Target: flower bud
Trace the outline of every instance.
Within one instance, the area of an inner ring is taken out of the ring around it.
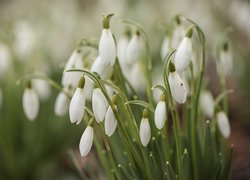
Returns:
[[[93,142],[94,135],[94,131],[92,126],[87,126],[87,127],[82,135],[79,146],[81,156],[83,156],[83,157],[87,156],[89,152],[91,149]]]
[[[151,134],[151,130],[148,118],[148,113],[146,112],[147,110],[143,112],[143,116],[141,120],[139,131],[140,131],[140,139],[143,146],[146,147],[150,140]]]
[[[221,111],[220,111],[216,113],[216,119],[218,127],[220,132],[224,138],[228,138],[230,136],[231,132],[229,121],[227,116],[226,116],[225,112]]]
[[[211,93],[212,92],[205,90],[207,91],[203,91],[201,94],[200,101],[200,105],[202,110],[207,117],[212,118],[214,113],[214,99]]]
[[[140,38],[140,32],[138,31],[137,30],[136,34],[134,34],[129,42],[128,47],[127,45],[126,56],[127,56],[126,59],[128,63],[128,64],[132,65],[136,63],[141,57],[140,57],[142,52]]]
[[[156,126],[159,130],[163,128],[166,120],[166,106],[165,97],[163,93],[161,96],[161,100],[158,102],[156,107],[154,116],[155,122],[155,124]]]
[[[31,82],[29,81],[27,86],[24,92],[23,99],[23,105],[24,111],[28,119],[32,121],[37,117],[39,110],[39,100],[35,92],[32,88],[31,86]]]

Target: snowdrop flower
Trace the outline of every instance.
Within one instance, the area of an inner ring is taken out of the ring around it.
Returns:
[[[85,78],[85,84],[83,90],[83,94],[85,95],[85,99],[89,101],[91,101],[93,91],[94,85],[93,81],[88,76],[84,76]]]
[[[98,123],[102,122],[104,120],[106,113],[108,105],[108,103],[103,93],[100,88],[95,88],[93,92],[92,99],[92,107],[95,118]]]
[[[145,79],[144,73],[142,71],[140,64],[140,62],[138,62],[134,64],[131,68],[131,70],[130,75],[128,79],[129,79],[131,84],[134,88],[136,91],[140,92],[144,92],[146,84]]]
[[[57,116],[61,116],[65,115],[69,108],[70,100],[69,96],[64,92],[66,92],[70,93],[68,92],[70,91],[72,87],[70,86],[66,87],[68,88],[64,88],[64,91],[61,91],[58,95],[56,99],[55,104],[54,111]]]
[[[170,41],[171,43],[170,38],[168,35],[165,35],[165,36],[162,43],[161,50],[161,57],[162,61],[164,61],[170,50],[171,46]]]
[[[50,96],[52,92],[51,93],[51,88],[47,81],[39,79],[37,79],[33,81],[34,89],[35,89],[37,93],[39,98],[44,101],[48,100],[48,99]]]
[[[141,47],[140,36],[140,32],[137,30],[135,34],[134,34],[129,42],[128,46],[127,47],[126,53],[127,57],[126,58],[128,63],[131,65],[135,64],[140,58],[142,52]]]
[[[211,118],[213,117],[214,111],[214,103],[215,105],[214,99],[210,91],[206,90],[201,93],[200,101],[200,105],[202,110],[205,114],[207,116]]]
[[[185,37],[183,39],[178,47],[175,57],[175,66],[177,71],[180,72],[181,72],[188,68],[189,64],[191,60],[192,54],[192,40],[191,42],[192,32],[193,34],[191,27],[187,32]]]
[[[142,117],[139,130],[140,132],[140,139],[143,146],[146,147],[150,140],[151,134],[151,130],[148,117],[148,112],[145,108],[143,112],[143,117]]]
[[[23,105],[24,111],[28,119],[32,121],[37,117],[39,110],[39,101],[37,96],[35,92],[32,88],[31,83],[29,80],[28,83],[23,95]]]
[[[160,100],[157,104],[155,111],[154,117],[155,123],[156,126],[159,130],[163,128],[165,123],[167,114],[166,113],[166,107],[165,96],[163,93],[160,98]]]
[[[185,103],[187,96],[187,92],[183,81],[178,73],[176,72],[174,64],[171,61],[170,66],[170,71],[168,79],[170,87],[171,93],[174,99],[180,104],[181,104]]]
[[[4,78],[6,76],[4,76],[9,69],[10,68],[11,60],[11,55],[9,50],[7,46],[1,43],[0,44],[0,78]]]
[[[231,132],[230,126],[228,118],[225,113],[226,112],[220,111],[216,113],[216,119],[219,130],[224,138],[228,138],[230,136]]]
[[[102,60],[107,64],[111,66],[113,66],[115,62],[116,58],[116,47],[114,39],[112,33],[110,29],[110,25],[109,23],[110,19],[113,15],[114,14],[109,14],[111,15],[104,16],[103,21],[103,28],[99,44],[99,54]]]
[[[75,50],[71,55],[68,61],[65,66],[64,71],[62,78],[62,85],[64,86],[68,86],[66,85],[70,84],[74,87],[77,87],[77,84],[80,78],[81,74],[81,72],[64,72],[71,69],[84,69],[84,63],[83,65],[81,50]]]
[[[79,124],[80,123],[82,119],[84,114],[85,100],[85,95],[83,90],[85,83],[85,79],[83,75],[82,75],[79,81],[78,86],[78,87],[75,92],[71,100],[69,108],[69,114],[71,123],[75,123]]]
[[[224,75],[228,75],[232,72],[233,66],[233,61],[231,52],[229,48],[229,44],[227,43],[225,43],[222,50],[221,50],[219,58],[220,65],[219,67],[222,71]]]
[[[80,154],[84,157],[88,155],[88,154],[91,149],[93,143],[94,133],[93,127],[94,123],[94,119],[92,118],[89,123],[87,127],[81,137],[79,145]]]
[[[113,134],[116,129],[117,125],[117,120],[115,116],[114,111],[117,111],[117,107],[116,105],[117,101],[117,97],[115,94],[112,99],[112,102],[114,106],[114,108],[113,110],[111,106],[109,106],[107,111],[106,113],[104,127],[106,135],[110,136],[109,137]]]
[[[112,69],[110,65],[106,64],[105,63],[101,58],[99,55],[94,62],[91,67],[91,72],[95,72],[99,74],[102,79],[107,79],[110,74],[110,73]]]
[[[20,22],[16,23],[14,30],[15,38],[14,45],[14,49],[16,53],[20,58],[19,60],[26,60],[31,54],[35,48],[36,46],[36,35],[34,30],[29,22],[23,21],[18,21]]]
[[[124,71],[128,68],[127,55],[127,48],[129,43],[129,39],[131,32],[128,30],[127,30],[125,35],[124,35],[118,40],[117,47],[117,53],[118,59],[120,63],[122,68]]]
[[[177,25],[174,30],[173,32],[171,46],[173,48],[177,48],[180,43],[182,39],[185,35],[185,30],[181,23],[179,18],[177,16],[176,22],[177,20]]]

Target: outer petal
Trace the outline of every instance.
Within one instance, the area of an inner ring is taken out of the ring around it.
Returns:
[[[96,88],[95,90],[94,88],[92,99],[92,107],[95,118],[98,123],[102,122],[104,120],[106,113],[108,105],[107,101],[106,101],[105,97],[100,89],[101,88]]]
[[[127,60],[127,56],[126,51],[127,53],[127,47],[129,43],[129,41],[127,37],[125,36],[121,37],[118,41],[117,50],[117,55],[120,63],[123,69],[125,65],[125,69],[127,65],[128,64]]]
[[[78,122],[78,123],[82,120],[84,112],[85,102],[85,96],[82,89],[78,88],[77,88],[71,100],[69,108],[69,114],[71,123],[73,123]]]
[[[165,38],[164,36],[164,38],[161,49],[161,55],[162,61],[164,61],[166,57],[170,50],[170,38],[166,36]]]
[[[116,47],[114,39],[112,33],[110,29],[103,29],[102,32],[99,44],[99,53],[102,60],[104,60],[105,63],[110,65],[113,66],[115,62],[116,56]]]
[[[138,62],[136,63],[132,66],[129,79],[131,84],[134,88],[135,90],[139,92],[143,92],[145,91],[145,87],[146,83],[145,82],[145,78],[140,66],[140,63]]]
[[[127,47],[127,53],[126,51],[127,57],[127,62],[131,65],[135,63],[139,60],[141,53],[141,49],[140,40],[139,36],[135,34],[130,41]]]
[[[34,87],[34,88],[36,91],[40,99],[44,101],[48,100],[49,96],[50,98],[51,92],[51,88],[47,81],[42,80],[38,79],[37,79],[33,81],[32,80]]]
[[[184,38],[180,44],[177,50],[175,57],[175,66],[177,70],[181,72],[188,68],[189,64],[191,60],[192,54],[192,43],[190,38],[184,37]]]
[[[85,83],[83,91],[83,93],[85,96],[86,100],[89,100],[90,101],[92,97],[93,89],[94,85],[92,80],[87,76],[83,76],[85,77]]]
[[[171,91],[171,93],[173,97],[177,102],[181,104],[185,103],[187,97],[187,93],[184,83],[177,72],[174,72],[169,74],[169,78],[168,79]]]
[[[210,91],[205,91],[201,93],[200,103],[202,110],[205,114],[207,116],[211,118],[213,116],[214,112],[214,99]]]
[[[82,135],[79,146],[81,156],[85,157],[85,155],[86,157],[91,149],[93,142],[94,133],[93,131],[93,127],[89,126],[85,129],[85,130],[83,134]]]
[[[108,78],[109,74],[110,74],[111,68],[108,64],[105,64],[104,59],[103,61],[99,55],[94,62],[91,67],[91,72],[95,72],[99,74],[102,79],[104,79]]]
[[[233,67],[233,64],[232,55],[229,50],[225,51],[221,51],[220,56],[220,67],[225,75],[229,75],[232,71]]]
[[[160,101],[157,105],[155,111],[155,115],[154,117],[156,126],[158,129],[162,129],[166,120],[166,105],[164,101]]]
[[[63,92],[60,92],[57,97],[55,103],[55,110],[54,108],[55,113],[57,116],[61,116],[65,115],[65,114],[68,110],[69,108],[70,100],[68,96]]]
[[[143,146],[146,147],[150,140],[151,134],[150,124],[149,123],[148,118],[142,118],[140,125],[140,139]]]
[[[105,118],[105,125],[104,123],[105,129],[105,133],[110,137],[114,132],[117,126],[117,121],[115,117],[114,113],[111,107],[109,105]]]
[[[223,136],[223,137],[228,138],[230,136],[231,132],[229,121],[226,115],[223,111],[221,111],[217,113],[216,118],[218,126],[218,127],[220,131]]]
[[[32,121],[37,117],[39,110],[39,101],[37,96],[33,89],[27,88],[26,87],[23,97],[23,105],[24,111],[28,119]]]

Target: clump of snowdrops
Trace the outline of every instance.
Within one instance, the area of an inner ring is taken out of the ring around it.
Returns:
[[[111,31],[111,19],[113,14],[103,16],[103,27],[99,42],[84,39],[80,40],[65,66],[60,85],[46,76],[34,74],[22,77],[21,81],[27,82],[23,97],[23,107],[28,119],[34,121],[39,111],[39,100],[32,86],[33,79],[42,79],[60,91],[55,102],[55,115],[62,116],[69,112],[69,118],[71,123],[83,126],[83,133],[80,139],[79,148],[81,156],[86,157],[92,149],[97,156],[107,179],[199,179],[228,179],[231,161],[232,148],[227,141],[230,135],[230,126],[228,118],[227,95],[231,90],[226,90],[225,77],[232,69],[232,57],[229,41],[226,34],[218,45],[218,52],[217,71],[221,80],[222,92],[215,98],[207,87],[204,77],[206,58],[206,46],[205,35],[199,26],[194,22],[182,16],[176,16],[167,24],[165,36],[163,38],[160,63],[163,68],[158,70],[161,75],[162,83],[154,84],[152,80],[152,59],[148,37],[141,25],[129,20],[121,21],[128,26],[123,36],[117,38]],[[79,170],[80,175],[84,178],[90,177],[95,179],[95,170]],[[93,63],[86,62],[90,53],[89,48],[98,53],[97,57]],[[154,91],[158,91],[158,96],[154,96]]]

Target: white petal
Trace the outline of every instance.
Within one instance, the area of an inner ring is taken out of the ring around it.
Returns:
[[[151,134],[150,124],[149,123],[148,118],[142,118],[140,125],[140,139],[143,146],[146,147],[150,140]]]
[[[183,26],[181,25],[177,25],[173,32],[172,41],[172,48],[177,48],[185,34],[185,30]]]
[[[170,41],[169,37],[165,36],[167,37],[164,37],[161,49],[161,55],[162,61],[164,61],[170,50]]]
[[[93,89],[94,85],[92,80],[87,76],[83,76],[85,77],[85,83],[84,87],[83,92],[87,101],[88,99],[90,101],[92,97]]]
[[[176,101],[181,104],[185,103],[187,97],[187,93],[184,83],[177,72],[176,71],[169,74],[169,78],[168,79],[171,91],[171,93],[173,97],[175,100]]]
[[[205,114],[207,116],[211,118],[212,118],[212,117],[214,113],[214,99],[210,91],[205,91],[201,93],[200,102],[201,108],[202,110]]]
[[[95,90],[94,88],[92,99],[92,107],[95,118],[98,123],[103,121],[105,117],[108,105],[107,100],[106,101],[105,97],[100,88],[96,88]]]
[[[94,62],[91,67],[91,72],[95,72],[99,74],[102,79],[107,79],[110,74],[111,70],[112,70],[110,65],[106,64],[101,58],[99,55]]]
[[[164,101],[159,101],[156,107],[155,112],[155,113],[154,117],[156,126],[158,129],[162,129],[164,126],[166,119],[166,105]]]
[[[220,67],[222,71],[225,75],[229,75],[232,71],[233,67],[233,65],[232,55],[229,50],[225,51],[223,51],[225,50],[221,51],[220,56],[220,66],[219,69]]]
[[[81,121],[83,117],[85,104],[85,96],[83,90],[84,89],[78,88],[77,88],[71,100],[69,108],[69,114],[71,123],[75,123]]]
[[[81,156],[85,157],[85,155],[86,157],[91,149],[93,142],[94,135],[93,128],[94,127],[88,126],[85,130],[83,134],[82,135],[79,145],[80,152]]]
[[[143,92],[145,91],[146,81],[145,83],[145,78],[143,73],[139,62],[138,62],[134,64],[131,69],[129,80],[134,89],[138,92]]]
[[[184,38],[180,44],[177,50],[175,57],[175,66],[177,71],[183,71],[188,68],[189,64],[191,60],[192,54],[192,43],[190,38],[186,37],[184,37]]]
[[[102,32],[99,44],[99,53],[102,60],[104,60],[105,63],[111,65],[109,66],[113,66],[115,62],[116,56],[116,48],[114,39],[112,33],[110,29],[103,29]]]
[[[117,50],[117,54],[120,64],[122,68],[127,65],[128,61],[127,63],[127,54],[126,54],[128,43],[129,45],[129,41],[127,37],[125,36],[121,37],[118,41]]]
[[[111,107],[109,105],[105,118],[105,124],[104,122],[105,129],[105,133],[110,137],[114,132],[117,126],[117,121],[114,113]]]
[[[141,49],[140,38],[139,36],[135,34],[130,41],[127,47],[126,57],[127,61],[130,65],[132,65],[137,62],[140,58],[141,54]]]
[[[112,96],[114,95],[114,91],[113,90],[110,86],[106,85],[105,86],[107,93],[112,100]]]
[[[31,81],[33,82],[34,88],[36,91],[40,99],[44,101],[48,100],[48,99],[50,96],[52,92],[51,93],[51,88],[47,81],[41,80],[42,79],[38,79]]]
[[[26,88],[24,92],[23,99],[23,105],[24,111],[28,119],[32,121],[37,117],[39,109],[39,101],[37,96],[33,89],[30,88]]]
[[[57,116],[61,116],[65,115],[69,108],[70,100],[70,99],[64,92],[60,92],[57,97],[55,103],[55,110],[54,108],[55,113]]]
[[[223,137],[228,138],[230,136],[231,132],[230,126],[228,118],[224,112],[222,111],[221,111],[217,113],[216,118],[218,126],[218,127],[220,131],[223,136]]]

